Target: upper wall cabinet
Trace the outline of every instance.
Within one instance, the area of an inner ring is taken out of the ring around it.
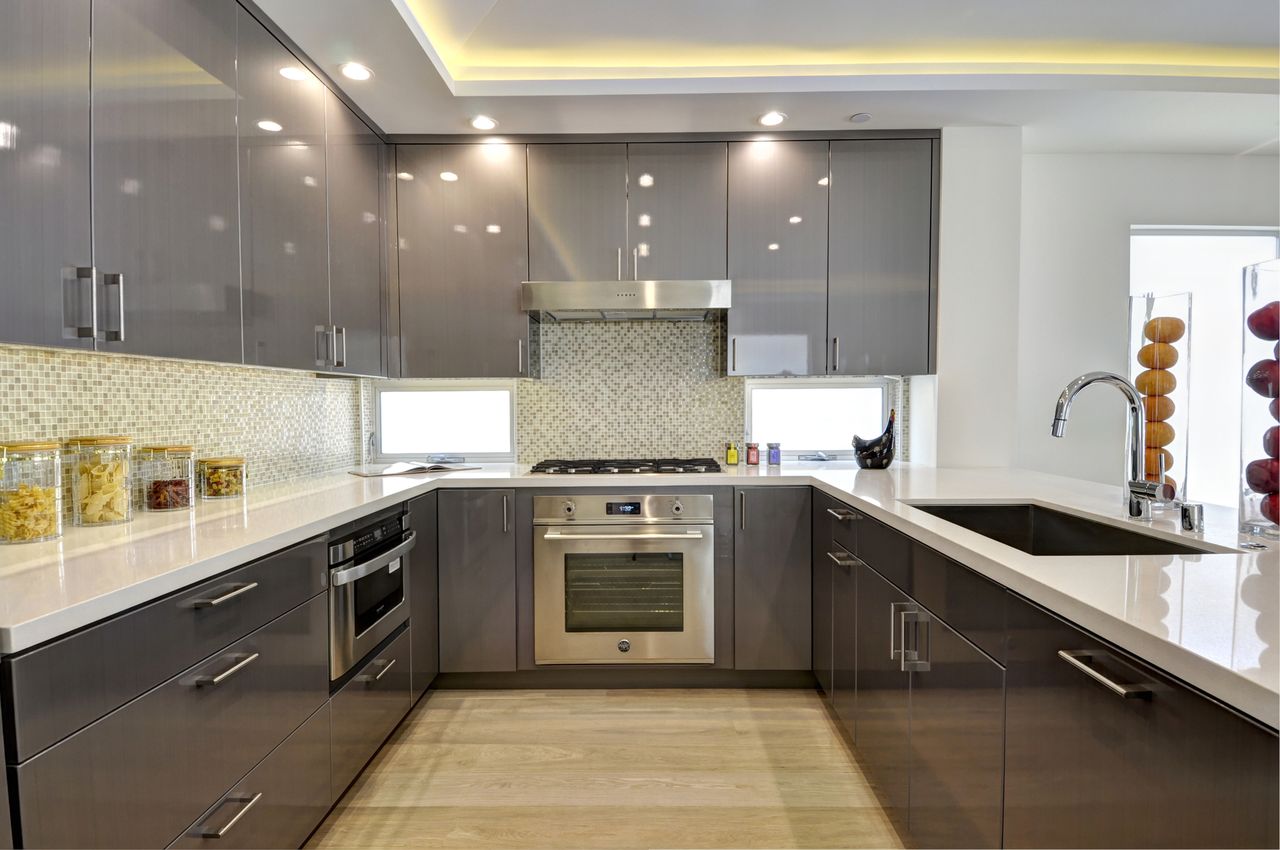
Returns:
[[[90,0],[8,0],[0,12],[0,51],[5,69],[0,87],[0,208],[0,341],[91,349],[94,343],[93,286],[90,196]]]
[[[331,92],[326,91],[326,161],[328,181],[329,287],[330,308],[329,371],[363,375],[385,375],[382,360],[383,313],[382,174],[387,150],[375,133]]]
[[[626,144],[551,144],[528,146],[528,193],[529,269],[532,280],[619,280],[630,276],[630,258],[623,259],[627,251],[627,177]]]
[[[728,314],[728,372],[732,375],[809,375],[825,373],[827,274],[828,142],[822,141],[754,141],[729,144],[728,272],[732,282],[732,306]]]
[[[93,209],[95,257],[99,279],[99,350],[232,362],[241,362],[240,268],[237,196],[236,4],[198,0],[158,3],[147,0],[115,0],[93,4]]]
[[[829,269],[827,316],[830,352],[829,373],[847,375],[908,375],[932,372],[931,348],[933,193],[933,141],[927,139],[832,141],[831,146]]]
[[[402,145],[397,147],[401,357],[403,377],[527,377],[536,372],[530,361],[530,319],[520,306],[520,283],[528,277],[529,248],[525,197],[526,175],[525,148],[519,145],[477,144],[473,145]]]
[[[305,369],[328,368],[331,345],[327,245],[325,118],[325,88],[280,43],[243,9],[239,9],[240,171],[240,192],[245,363]],[[286,77],[279,72],[286,68],[294,69]]]

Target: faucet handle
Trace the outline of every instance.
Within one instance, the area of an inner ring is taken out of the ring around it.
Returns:
[[[1145,521],[1152,521],[1152,503],[1160,498],[1165,490],[1162,482],[1139,480],[1130,480],[1127,485],[1127,491],[1128,513],[1129,517]]]

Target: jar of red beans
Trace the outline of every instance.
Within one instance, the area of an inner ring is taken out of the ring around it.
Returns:
[[[141,509],[147,511],[171,511],[189,509],[194,504],[195,484],[195,470],[194,447],[187,445],[142,446],[136,453],[138,504]]]

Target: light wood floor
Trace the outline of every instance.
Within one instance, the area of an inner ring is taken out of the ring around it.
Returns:
[[[902,846],[814,691],[745,690],[439,691],[427,695],[316,832],[309,848],[873,848]]]

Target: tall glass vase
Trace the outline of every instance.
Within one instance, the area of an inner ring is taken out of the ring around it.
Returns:
[[[1163,481],[1167,486],[1164,498],[1156,502],[1156,507],[1165,507],[1177,500],[1185,500],[1187,489],[1189,408],[1189,367],[1191,328],[1191,293],[1185,292],[1160,296],[1149,294],[1130,297],[1129,315],[1129,375],[1142,395],[1146,419],[1145,475],[1148,481]]]
[[[1244,335],[1242,365],[1244,385],[1241,406],[1241,450],[1240,529],[1242,533],[1274,539],[1280,537],[1280,401],[1280,287],[1280,258],[1244,268],[1243,280],[1243,307]]]

